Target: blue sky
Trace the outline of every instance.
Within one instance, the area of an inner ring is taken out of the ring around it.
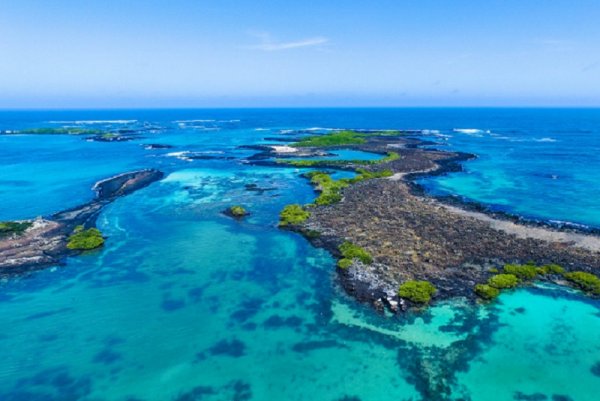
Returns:
[[[79,0],[4,0],[0,5],[0,108],[126,107],[376,106],[600,106],[600,2],[596,0],[523,0],[517,1],[409,0],[345,1],[149,0],[91,1]]]

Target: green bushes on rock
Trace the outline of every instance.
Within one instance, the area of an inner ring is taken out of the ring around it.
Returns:
[[[391,170],[375,171],[370,171],[363,169],[356,169],[358,174],[355,178],[348,179],[348,182],[353,183],[361,182],[362,181],[372,179],[389,177],[393,175],[393,173]]]
[[[17,222],[10,221],[6,222],[0,222],[0,238],[7,237],[13,235],[20,235],[30,227],[32,226],[32,223],[27,221],[21,222]]]
[[[342,190],[350,185],[364,180],[377,178],[388,177],[393,174],[390,170],[386,170],[378,172],[371,172],[363,169],[359,169],[356,171],[360,174],[353,178],[336,180],[332,179],[330,175],[321,171],[314,171],[306,174],[306,177],[310,178],[311,183],[317,188],[315,189],[321,193],[315,200],[314,203],[317,205],[330,205],[338,202],[342,200]]]
[[[314,203],[318,205],[328,205],[339,202],[342,199],[341,190],[351,184],[346,180],[334,180],[327,173],[321,172],[312,172],[306,175],[311,179],[311,183],[316,186],[317,191],[320,191],[320,195],[315,199]]]
[[[414,303],[425,304],[429,303],[432,297],[435,293],[436,289],[434,285],[427,281],[420,281],[412,280],[404,283],[399,287],[398,294],[402,298],[407,299]]]
[[[498,274],[491,277],[488,281],[488,285],[495,288],[500,289],[504,289],[513,288],[517,286],[520,280],[513,274]]]
[[[494,275],[488,279],[487,284],[476,284],[473,291],[481,298],[486,300],[490,300],[494,299],[500,295],[502,289],[508,289],[516,287],[519,283],[519,278],[514,274],[503,273]],[[509,267],[509,271],[514,269]],[[515,266],[517,265],[506,265],[509,266]],[[517,271],[521,272],[518,268]]]
[[[67,248],[73,250],[89,250],[97,248],[104,244],[104,239],[101,233],[98,229],[94,228],[90,228],[86,230],[83,226],[77,226],[74,231],[72,235],[68,239]]]
[[[567,280],[571,282],[584,291],[596,295],[600,295],[600,278],[597,276],[591,273],[580,271],[565,273],[564,276]]]
[[[396,152],[389,152],[387,155],[387,156],[382,159],[377,161],[377,162],[381,163],[385,163],[394,161],[400,159],[400,155]]]
[[[337,266],[342,269],[346,269],[350,267],[353,263],[353,261],[352,259],[342,258],[337,262]]]
[[[517,277],[521,280],[531,280],[535,278],[538,274],[537,267],[532,264],[519,265],[515,264],[508,264],[504,266],[504,273],[511,274]]]
[[[346,130],[342,131],[338,131],[323,135],[315,135],[304,138],[292,145],[294,146],[299,147],[315,147],[336,146],[354,144],[362,144],[366,142],[364,138],[365,135],[351,130]]]
[[[341,253],[343,258],[351,260],[356,259],[360,260],[363,264],[371,264],[373,261],[371,254],[364,249],[350,242],[346,241],[347,242],[342,243],[338,248]]]
[[[500,294],[500,290],[487,284],[477,284],[474,289],[475,293],[480,297],[487,300],[491,300],[499,296]]]
[[[234,206],[233,206],[228,209],[228,214],[229,214],[234,217],[239,218],[243,217],[249,214],[249,213],[244,207],[238,205]]]
[[[306,211],[301,205],[297,204],[291,204],[284,207],[280,214],[280,219],[279,226],[283,227],[291,225],[296,225],[300,224],[310,217],[310,212]]]
[[[561,266],[557,264],[548,264],[546,265],[540,267],[540,268],[543,273],[541,274],[548,274],[561,275],[565,273],[565,269]]]

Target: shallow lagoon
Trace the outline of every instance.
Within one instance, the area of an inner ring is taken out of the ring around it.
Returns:
[[[1,218],[27,217],[51,212],[85,201],[94,180],[130,168],[157,166],[167,172],[166,179],[109,206],[102,214],[98,225],[109,238],[104,249],[69,261],[67,265],[1,284],[0,315],[3,329],[0,338],[0,400],[280,400],[339,400],[440,399],[502,400],[566,396],[579,401],[595,400],[600,379],[592,370],[600,360],[600,304],[554,286],[503,294],[497,304],[478,308],[456,302],[438,305],[426,312],[400,317],[383,317],[349,299],[336,285],[333,259],[294,234],[276,229],[277,213],[284,204],[310,202],[315,194],[296,168],[251,167],[240,160],[251,153],[235,148],[239,145],[261,141],[265,133],[253,129],[268,123],[247,110],[248,127],[227,125],[215,132],[174,128],[149,139],[126,143],[95,144],[72,137],[41,138],[24,149],[20,137],[0,138],[21,152],[40,152],[47,146],[50,162],[79,165],[78,154],[89,167],[78,169],[55,169],[51,179],[44,173],[42,158],[23,159],[3,152],[1,161],[11,168],[12,178],[27,177],[36,192],[6,191]],[[177,150],[222,151],[239,159],[183,161],[166,154]],[[243,204],[253,214],[239,223],[220,214],[231,204]],[[146,152],[138,144],[144,142],[170,143],[178,148]],[[302,114],[289,122],[292,128],[309,118]],[[245,184],[256,184],[266,192],[247,191]],[[197,112],[196,118],[216,113],[215,120],[223,119],[219,112]],[[293,118],[283,110],[275,119]],[[163,124],[182,119],[181,114],[165,120]],[[115,155],[108,164],[105,151]],[[16,206],[21,203],[28,205],[24,212]],[[71,150],[74,158],[63,156]]]

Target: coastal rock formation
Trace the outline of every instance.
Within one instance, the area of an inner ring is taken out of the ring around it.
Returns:
[[[0,277],[13,276],[53,265],[59,264],[64,257],[78,252],[67,248],[68,238],[76,226],[93,227],[97,218],[103,207],[120,197],[134,192],[162,178],[164,173],[153,169],[149,169],[125,173],[100,181],[94,185],[93,189],[96,193],[96,197],[91,201],[85,204],[56,214],[47,218],[39,218],[31,221],[32,225],[22,233],[0,238]]]
[[[460,296],[474,299],[473,287],[478,283],[485,283],[495,270],[507,263],[524,263],[531,261],[540,264],[557,263],[569,271],[577,270],[600,273],[600,237],[587,233],[579,233],[555,228],[515,223],[506,218],[468,211],[427,196],[412,181],[417,175],[438,174],[461,169],[460,162],[474,157],[466,154],[420,149],[420,140],[403,137],[372,136],[364,144],[344,146],[383,154],[392,149],[401,156],[389,162],[369,165],[362,168],[373,171],[392,170],[392,177],[361,181],[342,190],[342,201],[328,206],[314,206],[310,208],[310,218],[294,229],[304,233],[320,233],[306,237],[317,246],[323,247],[338,255],[338,246],[346,240],[365,249],[374,257],[374,263],[367,265],[355,262],[347,268],[338,270],[345,289],[359,299],[381,308],[385,305],[392,310],[405,307],[404,301],[396,296],[399,284],[410,280],[425,280],[435,284],[437,300]]]

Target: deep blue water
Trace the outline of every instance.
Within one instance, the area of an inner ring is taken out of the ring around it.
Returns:
[[[438,147],[473,152],[480,157],[465,164],[465,171],[422,181],[431,193],[458,195],[501,210],[543,220],[558,220],[600,227],[600,156],[600,110],[470,109],[338,109],[301,110],[175,110],[0,112],[0,131],[39,127],[82,126],[107,129],[155,127],[134,141],[119,143],[88,142],[77,136],[0,135],[0,220],[31,218],[75,206],[92,198],[91,186],[99,179],[136,168],[155,167],[167,173],[165,179],[108,206],[97,223],[108,239],[102,250],[68,260],[66,265],[0,284],[0,400],[383,400],[436,399],[425,391],[428,383],[442,383],[437,399],[507,400],[531,396],[568,396],[577,401],[596,400],[600,379],[594,368],[600,361],[600,304],[553,286],[505,293],[494,306],[474,308],[457,302],[438,305],[423,314],[401,317],[380,316],[349,299],[336,285],[333,259],[325,252],[311,247],[302,237],[276,229],[278,211],[286,204],[310,202],[315,194],[296,168],[252,167],[243,161],[255,151],[237,148],[241,145],[272,143],[264,137],[285,136],[286,130],[319,128],[418,129]],[[239,223],[223,216],[220,211],[233,204],[245,205],[252,215]],[[185,160],[181,151],[217,157],[211,160]],[[147,150],[141,145],[151,143],[170,144],[172,149]],[[264,192],[246,191],[246,184],[257,184]]]

